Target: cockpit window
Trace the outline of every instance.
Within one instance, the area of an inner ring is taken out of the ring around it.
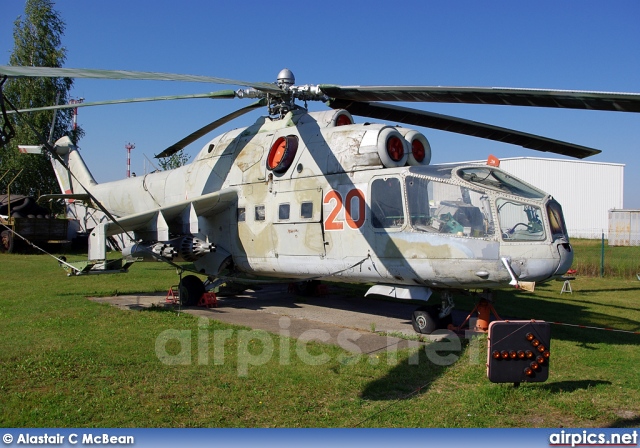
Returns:
[[[373,228],[395,228],[404,226],[404,215],[403,208],[401,184],[399,178],[389,178],[385,179],[379,178],[373,181],[371,185],[371,216]]]
[[[507,241],[542,241],[546,239],[542,218],[541,209],[535,205],[521,203],[504,199],[497,199],[498,216],[503,239]]]
[[[414,230],[460,236],[486,238],[494,234],[494,226],[488,196],[481,192],[443,182],[434,181],[418,177],[408,176],[406,180],[407,196],[410,222]]]
[[[430,227],[431,222],[430,199],[432,192],[429,191],[431,182],[426,179],[418,177],[406,177],[407,196],[410,222],[411,226],[418,229],[424,229]]]
[[[547,210],[549,218],[549,222],[552,234],[553,241],[559,238],[564,238],[568,239],[568,234],[563,216],[562,209],[559,203],[552,199],[547,205]]]
[[[458,170],[457,174],[463,179],[469,182],[498,190],[502,192],[530,199],[541,199],[545,197],[545,193],[535,188],[504,172],[486,167],[469,167]]]

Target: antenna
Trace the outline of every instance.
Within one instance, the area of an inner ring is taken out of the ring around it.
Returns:
[[[128,178],[131,177],[130,164],[130,158],[131,150],[135,148],[135,145],[130,143],[128,143],[124,146],[127,150],[127,173],[126,177]]]

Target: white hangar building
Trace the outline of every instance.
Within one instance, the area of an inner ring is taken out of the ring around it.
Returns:
[[[517,157],[501,159],[500,168],[552,195],[561,204],[570,237],[595,239],[601,237],[603,232],[608,239],[609,219],[609,210],[623,208],[623,196],[624,164],[545,158]]]

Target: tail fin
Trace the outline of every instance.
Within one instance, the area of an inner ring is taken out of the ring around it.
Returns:
[[[52,158],[52,165],[62,192],[63,194],[85,193],[97,184],[77,149],[68,136],[65,136],[56,141],[54,149],[65,163],[66,167],[56,159]]]

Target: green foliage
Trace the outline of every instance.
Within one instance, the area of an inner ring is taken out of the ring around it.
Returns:
[[[159,159],[160,167],[164,170],[169,170],[177,168],[184,165],[188,163],[190,157],[184,153],[184,149],[181,149],[172,155],[168,157]]]
[[[59,188],[51,165],[46,156],[19,154],[17,145],[37,145],[49,139],[49,135],[54,111],[41,111],[37,112],[10,115],[11,126],[15,129],[15,137],[7,144],[0,148],[0,165],[3,171],[10,170],[16,175],[21,169],[25,169],[11,186],[12,192],[27,195],[35,195],[53,192],[58,192]],[[66,49],[60,45],[65,26],[58,13],[53,8],[53,0],[26,0],[25,14],[16,20],[14,26],[14,49],[8,65],[61,67],[66,58]],[[4,95],[15,108],[22,109],[48,106],[67,103],[73,81],[69,78],[11,78],[5,84],[3,90]],[[72,120],[72,109],[57,111],[56,123],[52,135],[53,142],[67,133],[76,143],[83,134],[81,129],[70,132]],[[5,191],[7,178],[0,182],[0,192]]]

